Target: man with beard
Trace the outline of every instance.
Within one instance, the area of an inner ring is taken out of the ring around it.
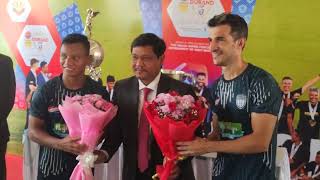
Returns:
[[[246,44],[248,33],[248,29],[247,24],[243,18],[234,14],[225,14],[223,13],[212,18],[208,21],[210,50],[212,53],[214,64],[222,67],[222,76],[216,81],[212,87],[213,107],[212,105],[213,117],[212,123],[213,131],[209,138],[210,140],[200,138],[193,141],[177,143],[177,148],[182,156],[198,155],[213,152],[218,152],[218,157],[214,160],[212,179],[217,180],[252,179],[268,180],[275,179],[276,128],[277,116],[281,100],[279,87],[272,75],[260,68],[244,61],[242,54]]]

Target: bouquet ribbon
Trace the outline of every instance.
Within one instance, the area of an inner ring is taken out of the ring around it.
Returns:
[[[82,155],[80,155],[75,158],[79,161],[79,162],[75,168],[70,178],[71,179],[76,179],[89,180],[93,180],[93,176],[91,168],[95,167],[94,166],[94,163],[98,157],[99,156],[95,155],[91,152],[86,152]]]

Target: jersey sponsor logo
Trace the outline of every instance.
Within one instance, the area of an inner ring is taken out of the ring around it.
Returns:
[[[223,121],[219,122],[219,127],[221,131],[221,134],[222,138],[235,139],[243,136],[244,135],[244,131],[242,129],[242,124],[238,123],[228,122]]]
[[[243,109],[245,106],[247,102],[247,98],[246,95],[242,94],[240,94],[236,96],[236,105],[238,109]]]

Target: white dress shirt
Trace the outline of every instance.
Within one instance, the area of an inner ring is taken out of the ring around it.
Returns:
[[[147,98],[148,102],[150,102],[156,98],[158,86],[160,80],[161,72],[159,72],[159,73],[152,82],[147,85],[144,85],[142,81],[140,79],[138,80],[139,84],[139,98],[138,115],[138,122],[140,119],[140,115],[143,105],[144,94],[143,90],[144,88],[148,88],[152,90],[149,94]],[[138,128],[139,126],[139,121],[138,123]]]

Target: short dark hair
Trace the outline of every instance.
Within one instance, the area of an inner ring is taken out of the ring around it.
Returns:
[[[319,93],[319,89],[316,87],[310,87],[309,90],[309,92],[315,92]]]
[[[144,33],[142,34],[141,34],[133,40],[133,41],[131,45],[131,52],[134,47],[141,46],[152,46],[153,51],[157,56],[158,58],[163,55],[166,49],[166,45],[163,39],[160,38],[156,35],[152,33]]]
[[[205,76],[207,75],[203,72],[198,72],[196,75],[196,77],[201,76]]]
[[[115,82],[115,77],[111,75],[108,75],[106,79],[107,82]]]
[[[248,27],[246,22],[241,16],[234,14],[227,13],[223,13],[219,15],[217,15],[215,16],[208,21],[208,26],[210,27],[214,27],[222,25],[229,25],[231,28],[231,35],[234,39],[235,40],[239,40],[237,39],[243,38],[247,39],[248,37]]]
[[[79,43],[83,45],[86,51],[86,54],[89,55],[90,51],[90,43],[87,37],[88,36],[86,36],[82,34],[73,33],[68,35],[63,39],[62,44],[70,44]]]
[[[285,80],[292,80],[290,81],[294,80],[292,78],[288,76],[284,76],[282,79],[282,81]]]
[[[46,65],[47,65],[47,62],[46,61],[42,61],[40,64],[41,69],[42,68]]]
[[[32,66],[34,64],[39,62],[40,61],[35,58],[32,58],[30,61],[30,66]]]

